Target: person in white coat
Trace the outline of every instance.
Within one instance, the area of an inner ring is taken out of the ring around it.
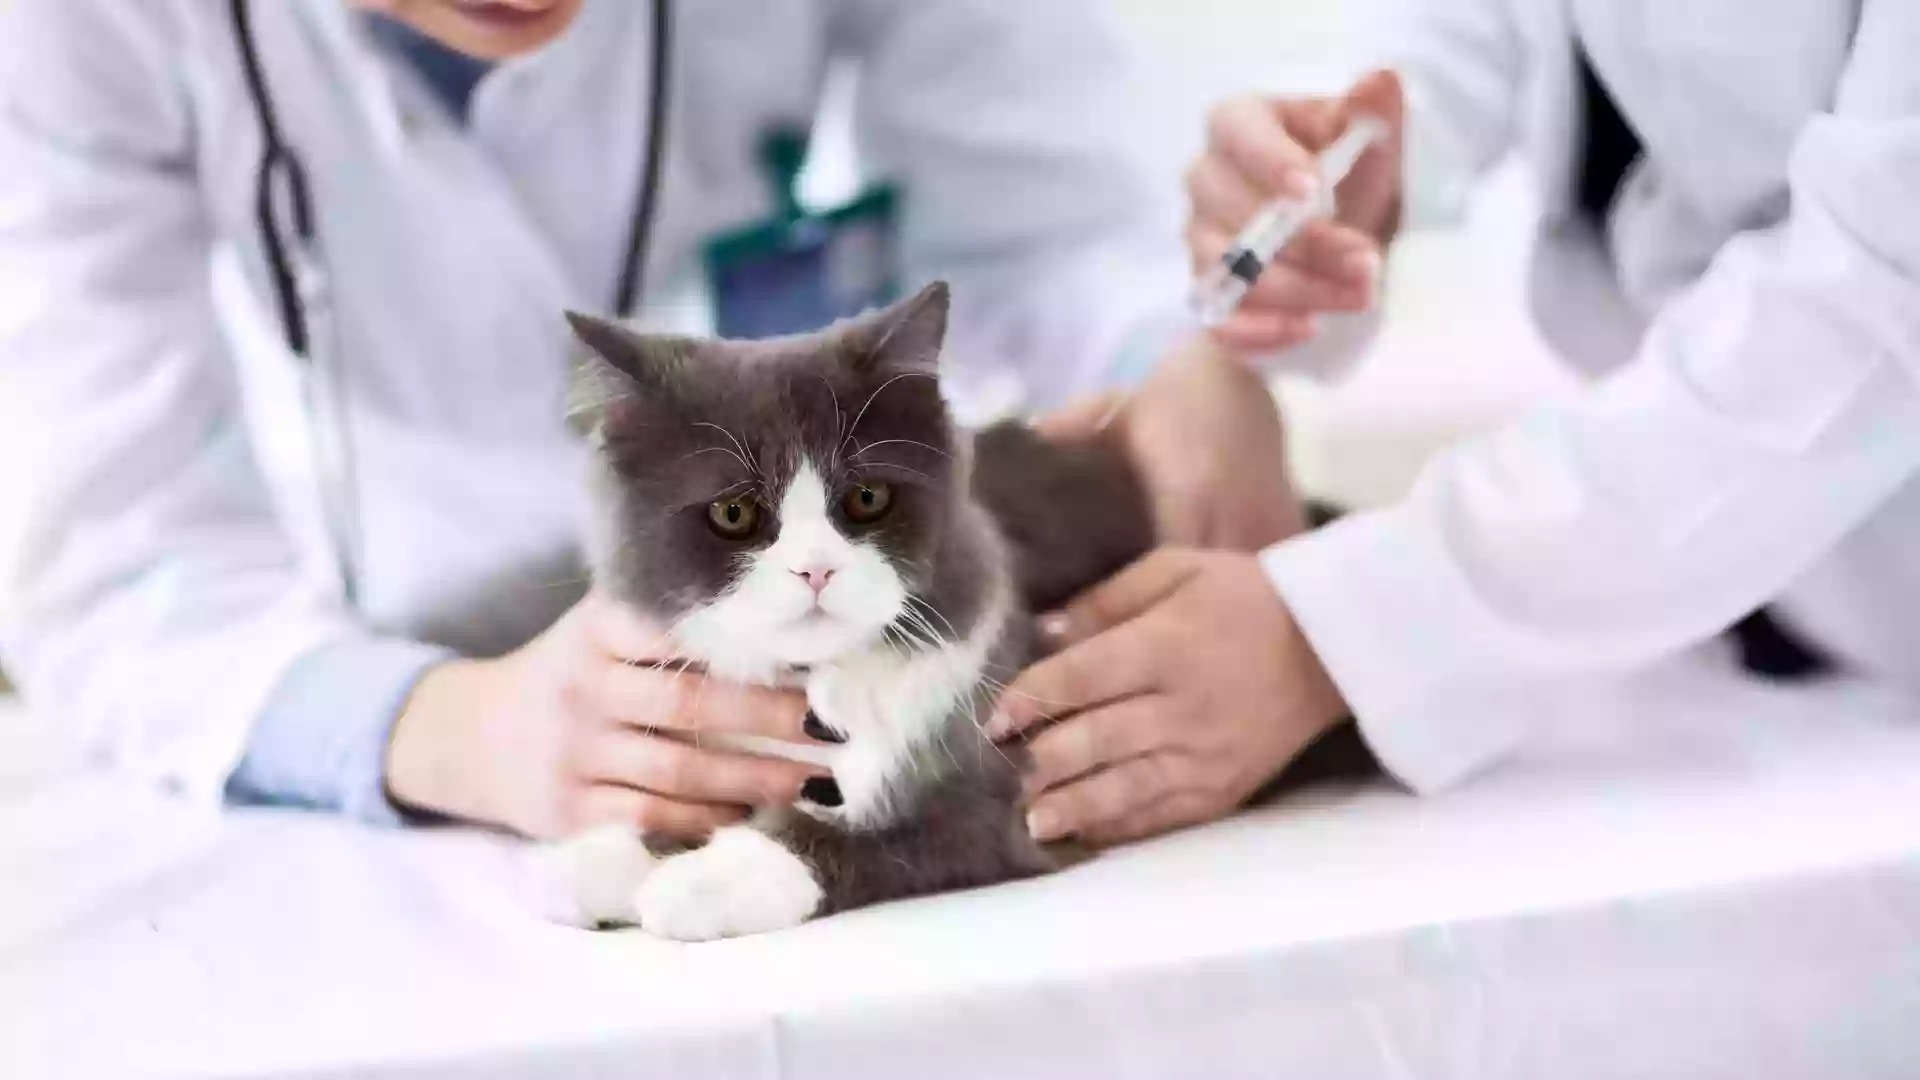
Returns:
[[[1212,263],[1262,200],[1309,184],[1312,159],[1360,111],[1381,115],[1395,130],[1336,193],[1337,220],[1312,227],[1262,279],[1221,339],[1247,355],[1282,364],[1365,340],[1364,281],[1399,228],[1431,217],[1420,192],[1455,192],[1515,151],[1530,165],[1545,207],[1531,289],[1537,321],[1564,357],[1599,377],[1577,401],[1545,408],[1439,455],[1405,500],[1247,556],[1164,553],[1134,568],[1066,613],[1067,651],[1030,671],[1006,698],[1000,731],[1024,729],[1046,710],[1072,715],[1034,739],[1033,832],[1117,841],[1227,812],[1349,711],[1389,772],[1420,793],[1444,790],[1524,745],[1557,693],[1661,661],[1741,624],[1749,662],[1762,670],[1829,669],[1920,691],[1920,4],[1905,0],[1695,0],[1465,0],[1407,4],[1373,22],[1392,38],[1388,67],[1339,99],[1238,99],[1214,113],[1208,150],[1189,175],[1195,265]]]
[[[569,351],[562,310],[619,311],[652,326],[702,330],[731,302],[750,322],[764,312],[726,290],[710,238],[765,220],[783,198],[764,168],[768,134],[809,127],[834,63],[858,69],[853,125],[866,172],[898,185],[898,276],[954,283],[954,382],[989,387],[1015,373],[1032,407],[1135,376],[1157,352],[1141,313],[1164,306],[1185,278],[1172,211],[1157,216],[1152,172],[1129,151],[1125,56],[1098,0],[1019,4],[974,0],[677,3],[604,0],[275,0],[13,0],[0,6],[0,414],[18,478],[0,496],[0,651],[37,718],[91,762],[198,797],[289,802],[389,822],[411,809],[549,835],[616,818],[684,835],[794,797],[811,767],[696,748],[659,733],[718,724],[800,741],[809,735],[798,695],[714,685],[697,694],[634,665],[658,645],[627,613],[579,596],[580,446],[562,416]]]

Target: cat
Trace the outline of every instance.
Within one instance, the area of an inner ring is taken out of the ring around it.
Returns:
[[[683,656],[720,678],[803,686],[814,717],[842,741],[807,756],[831,767],[834,781],[817,800],[763,812],[690,850],[659,854],[629,828],[602,827],[548,849],[546,872],[556,918],[581,925],[634,924],[665,938],[703,940],[783,929],[815,917],[891,900],[1044,874],[1056,861],[1024,829],[1018,749],[993,746],[980,731],[1004,682],[1041,653],[1032,619],[1147,552],[1155,537],[1147,496],[1113,438],[1057,445],[1010,421],[969,436],[953,424],[937,378],[950,304],[948,286],[937,282],[904,301],[810,334],[757,342],[646,336],[614,323],[570,313],[571,328],[589,352],[575,373],[571,409],[591,448],[594,520],[588,550],[597,587],[668,626]],[[792,756],[809,750],[747,739],[728,746]]]

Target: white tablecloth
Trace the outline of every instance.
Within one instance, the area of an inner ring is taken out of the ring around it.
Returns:
[[[0,1076],[327,1076],[428,1077],[1395,1077],[1911,1077],[1920,1075],[1920,730],[1912,705],[1854,685],[1788,694],[1733,684],[1692,664],[1587,703],[1631,719],[1632,736],[1566,760],[1507,770],[1454,796],[1423,802],[1385,790],[1314,795],[1101,858],[1046,880],[862,911],[758,939],[689,946],[543,925],[521,906],[516,848],[481,835],[376,833],[298,813],[212,814],[80,781],[0,804]]]

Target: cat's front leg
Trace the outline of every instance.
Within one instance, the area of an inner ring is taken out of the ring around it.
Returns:
[[[790,928],[804,922],[820,909],[824,893],[811,867],[775,838],[749,825],[720,828],[705,846],[667,859],[640,885],[634,904],[642,928],[661,937],[685,941],[704,941]]]
[[[634,899],[643,882],[664,861],[650,852],[639,832],[628,825],[602,825],[560,842],[544,844],[534,853],[533,880],[543,914],[556,922],[587,928],[614,925],[631,925],[638,921]]]

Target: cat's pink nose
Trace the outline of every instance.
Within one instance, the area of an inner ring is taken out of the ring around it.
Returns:
[[[822,568],[810,568],[791,571],[796,575],[803,578],[817,596],[826,588],[835,573],[832,569]]]

